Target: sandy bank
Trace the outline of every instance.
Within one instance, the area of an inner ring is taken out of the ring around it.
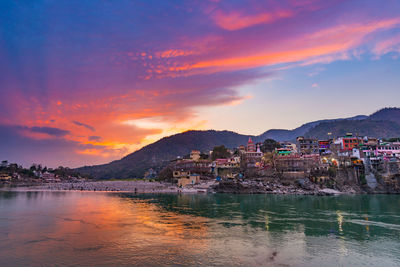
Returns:
[[[208,188],[215,182],[202,183],[193,187],[181,188],[177,187],[175,184],[159,182],[153,182],[137,180],[132,181],[91,181],[68,183],[70,182],[49,183],[45,183],[37,185],[26,186],[4,187],[0,190],[15,191],[89,191],[112,192],[121,192],[144,193],[206,193]]]

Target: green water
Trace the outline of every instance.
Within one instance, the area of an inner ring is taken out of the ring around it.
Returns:
[[[199,265],[242,266],[400,266],[400,196],[388,195],[324,197],[304,196],[253,195],[142,195],[83,192],[0,192],[0,266],[122,266],[126,265],[149,266],[195,266]]]

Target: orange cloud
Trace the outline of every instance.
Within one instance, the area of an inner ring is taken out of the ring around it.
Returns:
[[[195,54],[195,52],[194,51],[190,51],[178,49],[170,49],[165,51],[156,53],[157,56],[163,58],[168,58],[182,56],[186,56]]]

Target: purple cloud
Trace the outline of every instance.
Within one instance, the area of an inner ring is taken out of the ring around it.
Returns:
[[[95,130],[95,128],[94,127],[84,123],[82,123],[78,121],[73,121],[73,122],[75,125],[84,127],[94,132]]]

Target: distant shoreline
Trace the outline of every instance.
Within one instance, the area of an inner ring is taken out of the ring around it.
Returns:
[[[23,184],[19,185],[17,184],[10,186],[1,187],[0,191],[78,191],[101,192],[116,192],[141,193],[201,193],[197,191],[202,189],[182,188],[178,188],[177,186],[170,183],[143,181],[126,181],[122,180],[120,181],[99,181],[69,182],[47,183],[35,184],[29,185]]]
[[[394,194],[398,192],[372,191],[368,192],[360,190],[360,188],[356,188],[350,187],[345,190],[339,191],[334,189],[314,187],[315,188],[304,189],[298,186],[285,186],[279,183],[272,182],[262,183],[254,181],[220,181],[222,182],[211,181],[205,182],[192,186],[180,188],[174,184],[162,182],[154,182],[139,180],[128,181],[120,180],[112,181],[97,181],[67,182],[32,184],[13,184],[9,186],[0,187],[0,191],[30,192],[39,191],[60,191],[65,192],[69,191],[80,192],[130,193],[145,194],[195,194],[216,193],[239,194],[268,194],[291,195],[309,195],[320,196],[341,195],[384,194]]]

